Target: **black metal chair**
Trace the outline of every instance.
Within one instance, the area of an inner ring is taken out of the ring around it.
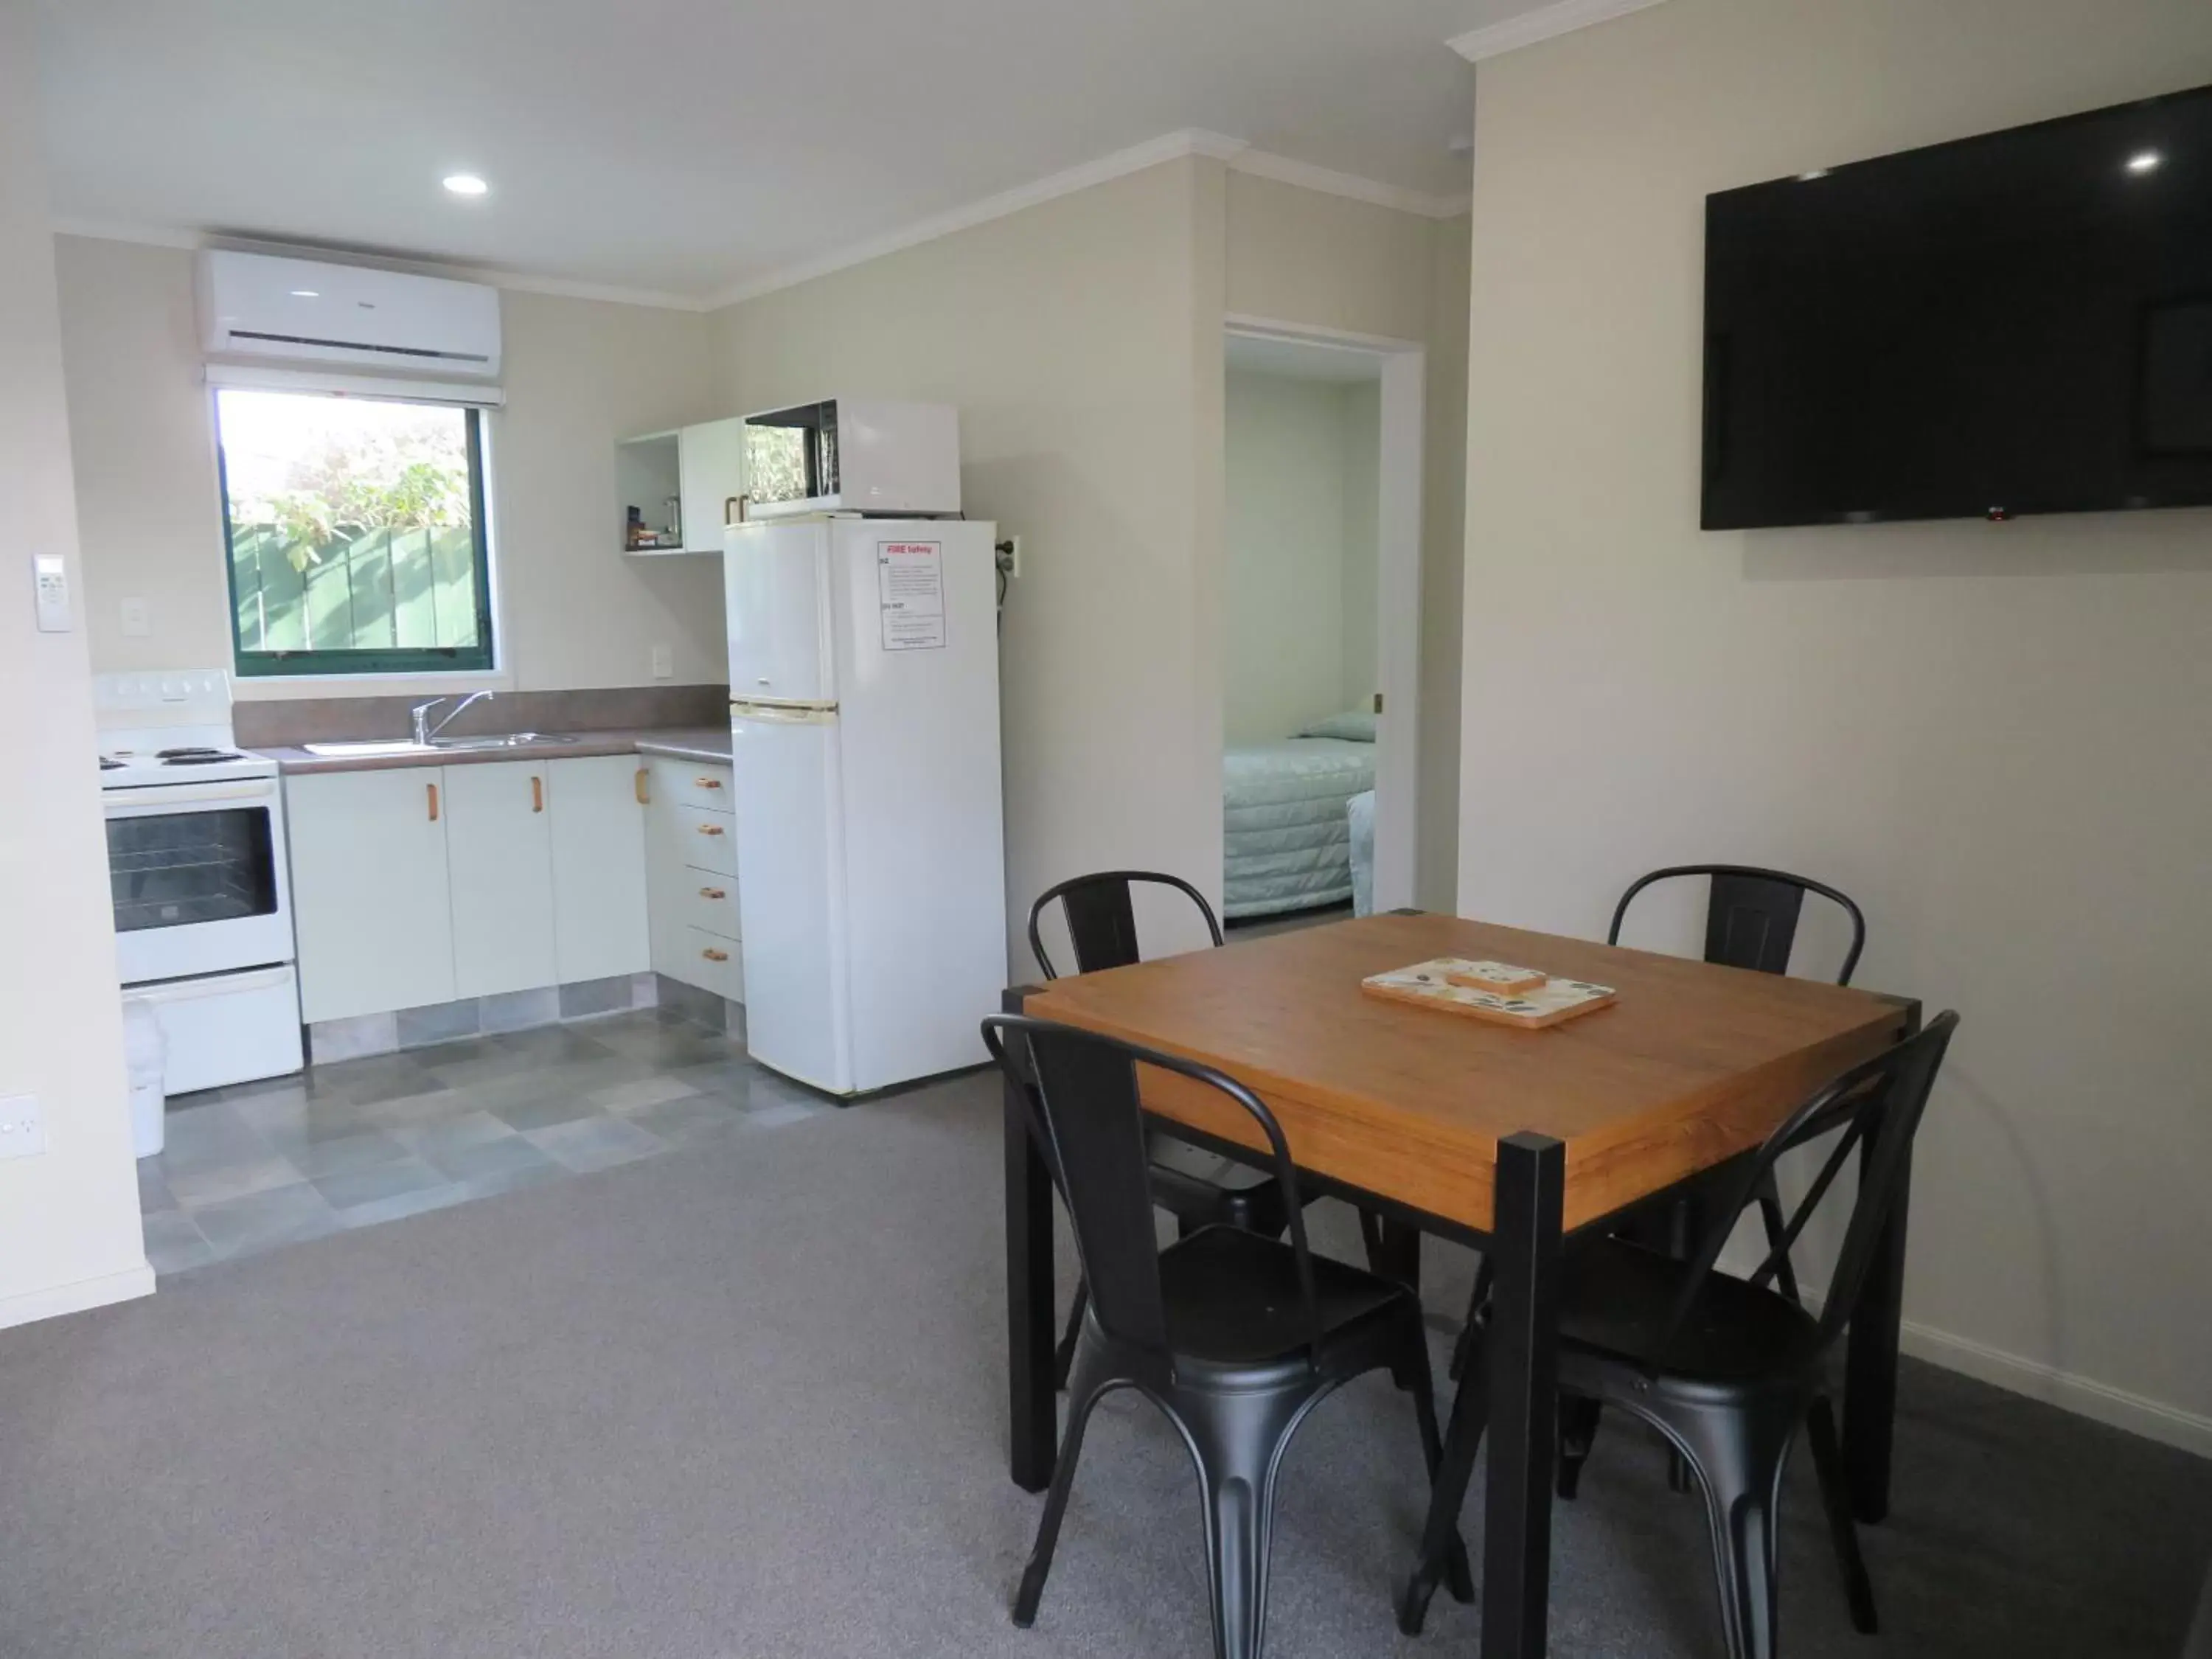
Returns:
[[[1026,1628],[1035,1620],[1091,1411],[1107,1393],[1133,1388],[1158,1405],[1185,1441],[1202,1486],[1216,1647],[1219,1659],[1257,1659],[1261,1647],[1274,1487],[1285,1449],[1310,1411],[1346,1380],[1385,1367],[1408,1374],[1425,1459],[1433,1479],[1441,1457],[1424,1326],[1418,1297],[1397,1282],[1310,1254],[1298,1205],[1297,1176],[1282,1133],[1269,1109],[1242,1085],[1206,1066],[1090,1032],[1027,1018],[998,1017],[982,1022],[984,1039],[1026,1103],[1047,1165],[1070,1211],[1079,1257],[1092,1288],[1074,1358],[1066,1429],[1035,1544],[1012,1609],[1015,1623]],[[1176,1073],[1217,1090],[1244,1109],[1265,1135],[1286,1209],[1289,1243],[1229,1225],[1202,1226],[1162,1249],[1154,1240],[1153,1203],[1136,1067],[1139,1063]],[[1462,1600],[1473,1600],[1472,1578],[1454,1522],[1439,1529],[1438,1558]]]
[[[1847,895],[1819,881],[1784,872],[1730,864],[1663,867],[1639,878],[1628,887],[1618,902],[1607,934],[1607,944],[1616,945],[1632,902],[1645,889],[1666,880],[1710,878],[1703,960],[1711,963],[1780,975],[1788,969],[1806,895],[1817,894],[1840,907],[1850,922],[1851,939],[1835,982],[1847,987],[1863,952],[1867,932],[1863,914]],[[1451,1361],[1450,1374],[1455,1380],[1464,1376],[1469,1337],[1480,1309],[1487,1297],[1490,1275],[1487,1261],[1480,1271],[1464,1329]],[[1771,1171],[1757,1198],[1770,1248],[1781,1231],[1782,1209],[1779,1190]],[[1694,1207],[1685,1203],[1669,1218],[1675,1254],[1685,1254],[1694,1230]],[[1798,1290],[1793,1266],[1784,1255],[1777,1276],[1784,1292],[1796,1300]],[[1562,1463],[1561,1496],[1572,1498],[1574,1462]],[[1565,1434],[1571,1442],[1583,1436],[1581,1419],[1571,1413]]]
[[[1184,1234],[1206,1225],[1228,1224],[1273,1237],[1281,1234],[1288,1222],[1283,1196],[1274,1176],[1193,1146],[1150,1126],[1146,1134],[1155,1203],[1175,1217]],[[1224,943],[1224,933],[1208,902],[1192,884],[1173,875],[1139,871],[1114,871],[1078,877],[1050,887],[1032,906],[1028,922],[1028,941],[1047,981],[1059,976],[1043,943],[1040,923],[1049,905],[1060,902],[1079,974],[1133,964],[1142,959],[1134,918],[1132,889],[1137,884],[1152,884],[1178,890],[1195,906],[1217,948]],[[1055,1383],[1064,1389],[1088,1298],[1088,1280],[1079,1279],[1066,1326],[1055,1356]]]
[[[1871,1635],[1877,1623],[1871,1584],[1860,1554],[1832,1411],[1824,1387],[1828,1356],[1856,1310],[1935,1079],[1959,1018],[1947,1011],[1920,1033],[1839,1076],[1798,1109],[1750,1159],[1732,1170],[1733,1205],[1721,1211],[1687,1262],[1620,1237],[1595,1239],[1562,1257],[1559,1302],[1560,1391],[1624,1410],[1652,1425],[1686,1461],[1706,1496],[1728,1652],[1733,1659],[1771,1659],[1777,1650],[1776,1516],[1784,1466],[1801,1423],[1806,1430],[1856,1629]],[[1448,1554],[1486,1416],[1486,1373],[1481,1334],[1455,1403],[1419,1560],[1400,1602],[1401,1628],[1417,1635]],[[1736,1222],[1785,1151],[1840,1130],[1822,1168],[1760,1267],[1746,1281],[1715,1269]],[[1834,1274],[1818,1317],[1768,1284],[1855,1150],[1867,1152]]]

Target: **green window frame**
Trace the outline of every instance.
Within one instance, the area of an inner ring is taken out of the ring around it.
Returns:
[[[463,417],[465,434],[467,526],[386,529],[349,536],[358,526],[339,526],[331,541],[304,554],[320,567],[335,553],[343,568],[317,568],[313,577],[295,570],[297,607],[302,617],[313,616],[307,589],[329,582],[354,631],[381,636],[375,644],[268,644],[264,599],[259,589],[264,560],[300,557],[301,542],[279,552],[273,526],[252,526],[244,547],[231,494],[231,463],[222,435],[222,388],[215,393],[217,459],[235,670],[241,678],[434,675],[493,671],[495,662],[483,410],[420,399],[285,390],[281,396],[447,410]],[[432,603],[435,621],[404,625],[423,605],[401,605],[403,586],[421,596],[427,585],[436,587],[444,602]],[[380,611],[365,629],[353,625],[363,605]],[[398,636],[411,630],[419,637],[406,643]],[[428,643],[420,636],[427,629],[437,637]]]

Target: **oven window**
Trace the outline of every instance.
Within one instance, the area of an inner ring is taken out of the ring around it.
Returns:
[[[106,822],[115,926],[118,933],[275,915],[277,906],[270,811],[264,806],[113,818]]]

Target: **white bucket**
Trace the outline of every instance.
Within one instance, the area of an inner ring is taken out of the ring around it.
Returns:
[[[140,1159],[160,1153],[165,1146],[165,1097],[163,1085],[167,1042],[154,1009],[144,999],[126,997],[123,1003],[125,1051],[135,1154]]]

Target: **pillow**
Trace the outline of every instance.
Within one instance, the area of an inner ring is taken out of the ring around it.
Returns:
[[[1346,741],[1372,743],[1376,740],[1376,714],[1364,710],[1358,710],[1330,716],[1309,725],[1294,734],[1297,738],[1332,738]]]

